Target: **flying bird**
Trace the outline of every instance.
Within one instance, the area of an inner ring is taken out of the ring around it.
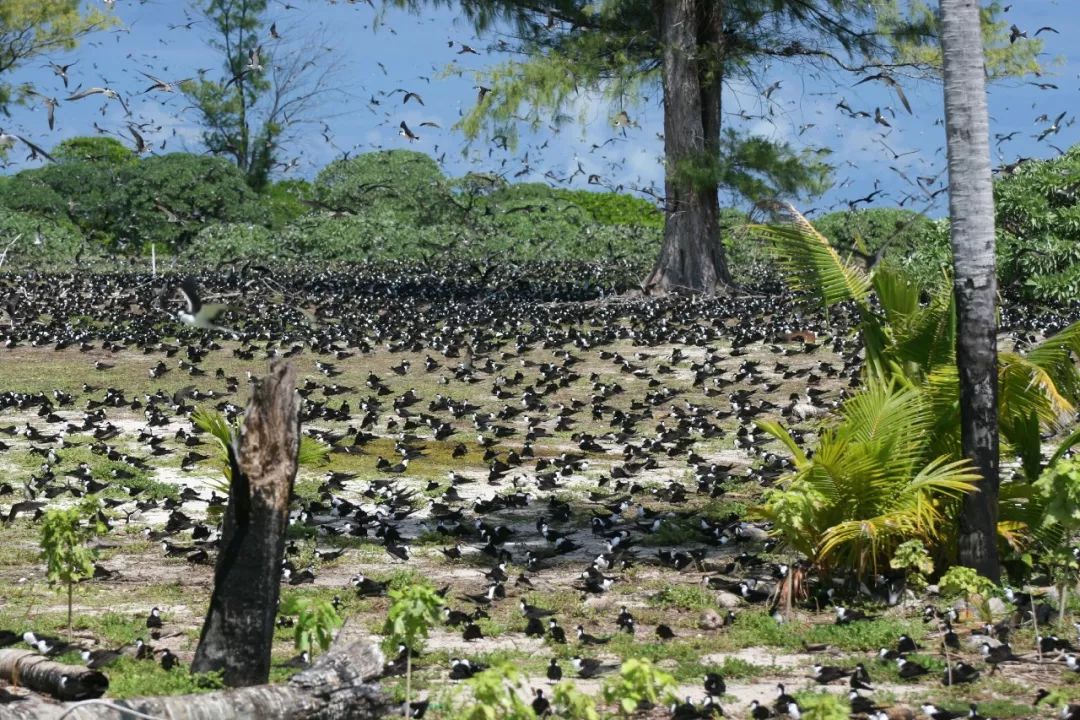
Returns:
[[[107,87],[92,87],[84,90],[78,91],[65,99],[69,102],[74,101],[99,94],[110,100],[115,100],[119,101],[126,115],[131,114],[121,95],[116,91]]]
[[[877,80],[883,82],[891,88],[896,94],[902,105],[909,114],[913,114],[910,104],[897,80],[887,73],[880,73],[866,77],[853,85],[853,87],[868,82]]]
[[[48,153],[39,146],[19,135],[4,132],[0,129],[0,149],[9,149],[15,145],[16,141],[24,143],[30,151],[29,159],[35,159],[40,156],[52,161],[54,160]]]
[[[421,138],[412,132],[404,121],[401,121],[399,127],[399,135],[400,135],[406,138],[411,142],[417,141]]]
[[[75,61],[65,65],[61,65],[56,63],[50,62],[48,64],[55,74],[63,80],[64,86],[67,89],[69,80],[67,73],[68,69],[75,65],[79,61]]]
[[[204,304],[201,300],[196,282],[192,277],[186,277],[178,285],[172,286],[167,294],[163,295],[163,301],[173,292],[179,290],[185,301],[187,307],[177,313],[177,319],[183,323],[198,328],[216,330],[232,333],[233,331],[215,323],[218,318],[228,307],[220,304]]]

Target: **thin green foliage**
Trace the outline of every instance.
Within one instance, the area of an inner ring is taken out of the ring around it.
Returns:
[[[325,652],[330,646],[333,640],[335,631],[342,625],[343,621],[332,602],[323,598],[307,597],[297,594],[282,602],[279,612],[283,615],[297,616],[294,625],[294,645],[299,652],[313,652],[316,647]]]
[[[64,586],[67,591],[67,630],[70,637],[72,627],[73,587],[75,583],[93,576],[97,551],[87,544],[107,531],[98,500],[86,498],[77,505],[67,508],[53,508],[46,511],[41,524],[40,539],[41,554],[46,564],[47,576],[50,583]]]

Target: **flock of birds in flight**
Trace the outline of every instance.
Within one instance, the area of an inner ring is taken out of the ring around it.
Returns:
[[[282,583],[314,584],[348,553],[343,541],[381,545],[386,569],[426,562],[425,574],[436,578],[442,562],[456,571],[444,590],[446,626],[460,633],[462,653],[452,659],[448,679],[464,680],[485,668],[467,649],[484,638],[481,619],[517,607],[508,635],[575,647],[570,661],[550,658],[547,679],[601,677],[617,667],[602,653],[617,632],[660,643],[675,642],[695,632],[691,619],[671,610],[657,616],[639,596],[620,594],[631,567],[658,574],[670,585],[699,586],[731,598],[736,610],[701,621],[706,632],[722,633],[739,622],[743,609],[762,608],[777,618],[777,585],[791,569],[764,526],[733,511],[719,518],[700,515],[701,503],[752,495],[791,469],[790,460],[772,451],[755,418],[781,417],[800,438],[857,384],[861,365],[857,345],[846,332],[855,319],[842,314],[829,323],[805,315],[778,287],[763,295],[594,302],[610,271],[598,266],[543,266],[493,295],[490,275],[471,267],[360,267],[345,273],[271,270],[252,264],[192,278],[159,278],[138,274],[9,276],[2,354],[54,352],[84,359],[88,380],[78,388],[0,392],[0,415],[15,413],[19,421],[0,427],[0,452],[28,452],[42,463],[35,472],[0,483],[5,522],[39,518],[49,503],[86,495],[104,499],[107,525],[137,526],[172,562],[211,565],[219,536],[205,512],[226,499],[192,481],[169,500],[148,499],[132,478],[154,475],[156,464],[179,455],[181,473],[214,473],[207,441],[189,422],[196,405],[211,405],[231,419],[241,416],[244,381],[214,363],[226,355],[253,366],[265,358],[294,358],[307,376],[299,388],[304,431],[331,451],[371,465],[367,471],[326,471],[314,497],[298,498],[289,520],[315,540],[313,564],[299,563],[300,542],[287,544]],[[818,685],[847,682],[852,713],[884,720],[890,709],[872,700],[874,663],[891,663],[902,682],[935,673],[912,655],[949,647],[943,684],[963,684],[1033,658],[1010,648],[1009,634],[1051,610],[1037,598],[1015,592],[1012,615],[995,625],[959,631],[955,611],[927,606],[927,647],[905,636],[853,668],[816,661],[811,678]],[[857,591],[848,584],[816,584],[811,607],[833,606],[837,625],[864,623],[874,616],[859,607],[895,605],[904,592],[897,575],[888,575]],[[564,624],[559,611],[528,598],[568,585],[585,597],[625,601],[612,618]],[[79,647],[88,667],[105,667],[121,656],[155,659],[168,669],[181,662],[183,650],[141,642],[118,648]],[[1001,322],[1019,341],[1063,328],[1071,318],[1008,303]],[[708,673],[702,702],[688,698],[670,709],[679,720],[720,716],[726,678]],[[113,384],[120,357],[148,355],[152,391],[131,394]],[[801,709],[782,684],[775,699],[754,699],[747,712],[756,720],[783,715],[799,720]],[[0,629],[0,646],[23,642],[49,656],[69,649],[63,641],[28,629]],[[1075,646],[1066,638],[1042,637],[1039,649],[1068,673],[1080,672]],[[410,463],[422,463],[442,448],[459,464],[443,481],[410,476]],[[389,583],[361,574],[333,580],[362,598],[385,596]],[[392,358],[385,373],[363,372],[363,386],[342,384],[341,375],[381,355]],[[921,710],[932,720],[981,717],[975,707],[960,715],[927,703]],[[83,444],[102,462],[73,465],[64,456]],[[145,623],[153,641],[170,619],[154,607]],[[533,706],[541,716],[551,710],[543,688],[534,689]],[[124,574],[100,563],[95,580],[108,583]],[[404,672],[404,653],[386,663],[387,677]],[[416,547],[421,532],[444,540],[439,547]],[[652,541],[671,529],[682,535],[668,547]],[[394,456],[372,458],[372,447],[393,447]],[[1060,717],[1080,720],[1080,706],[1072,705]],[[806,646],[805,653],[822,658],[829,648]],[[310,660],[303,654],[288,662],[300,667]],[[419,718],[428,705],[421,700],[412,711]]]
[[[457,63],[461,59],[476,57],[487,61],[512,47],[502,38],[490,48],[478,49],[453,37],[447,40],[453,63],[442,71],[436,64],[404,85],[368,89],[391,74],[385,63],[377,59],[378,73],[372,73],[359,88],[352,85],[345,74],[331,68],[344,63],[314,36],[305,40],[310,57],[303,65],[325,65],[324,74],[315,82],[315,97],[336,93],[331,104],[360,102],[359,94],[370,96],[364,105],[377,119],[375,138],[347,149],[338,146],[330,120],[337,116],[317,104],[275,117],[299,152],[293,158],[281,158],[275,170],[284,175],[301,168],[305,154],[324,157],[328,147],[345,159],[355,152],[391,147],[380,128],[395,128],[407,146],[417,145],[446,167],[445,106],[426,118],[401,117],[411,110],[429,110],[417,82],[428,86],[438,74],[459,76],[472,70]],[[118,105],[123,116],[117,128],[93,122],[94,132],[118,136],[140,154],[165,151],[174,135],[193,123],[190,106],[175,110],[184,81],[204,77],[211,70],[200,67],[190,78],[164,79],[171,70],[156,53],[137,50],[126,57],[137,67],[107,68],[81,60],[48,63],[59,86],[46,89],[42,80],[22,86],[35,108],[44,109],[49,132],[56,130],[57,112],[63,104],[102,98],[101,115],[111,117],[109,106]],[[641,151],[641,135],[627,132],[642,129],[625,108],[605,122],[611,131],[605,139],[591,132],[582,156],[562,149],[554,159],[551,141],[570,117],[564,114],[547,124],[548,136],[526,143],[520,151],[512,149],[509,137],[495,133],[485,148],[465,148],[467,161],[512,180],[536,180],[557,184],[584,183],[604,190],[637,192],[662,202],[663,189],[640,172],[631,181],[627,167],[642,167],[631,155]],[[860,153],[884,152],[889,169],[902,185],[875,179],[870,193],[837,201],[827,207],[807,209],[807,214],[844,207],[854,209],[890,198],[899,206],[923,210],[933,207],[944,190],[943,170],[914,149],[898,151],[892,148],[905,142],[894,134],[897,110],[887,105],[868,110],[853,108],[847,99],[838,99],[832,111],[842,119],[831,124],[837,132],[844,132],[843,119],[872,121],[874,133]],[[280,67],[273,54],[306,52],[284,42],[306,32],[294,13],[299,6],[275,0],[277,15],[238,73],[224,81],[225,90],[249,76]],[[769,124],[780,130],[801,100],[773,96],[786,88],[781,79],[725,103],[725,113],[733,120]],[[1031,138],[1063,153],[1052,141],[1076,120],[1067,111],[1038,114]],[[0,132],[0,146],[24,145],[28,160],[51,160],[40,138],[45,128],[38,126],[23,132]],[[895,96],[903,113],[915,113],[896,76],[883,70],[855,81],[853,88],[868,83],[885,85]],[[1001,170],[1008,173],[1030,158],[1018,156],[1008,161],[1000,150],[1024,131],[1016,130],[994,134]],[[185,12],[184,20],[168,24],[169,32],[207,32],[208,20]],[[1009,32],[1009,42],[1060,33],[1046,25],[1029,32],[1013,24]],[[459,117],[474,103],[483,103],[492,88],[474,84],[475,95],[456,102]],[[798,123],[796,135],[800,137],[826,120]],[[859,184],[854,173],[838,183],[837,191]],[[1040,78],[1032,84],[1043,90],[1060,90],[1058,85]],[[858,171],[861,161],[845,160],[841,172]],[[112,30],[118,41],[134,32],[130,26]],[[177,120],[162,123],[158,103]],[[146,96],[155,101],[131,108],[132,99]],[[438,130],[439,141],[430,142],[424,130]],[[397,34],[392,25],[383,24],[380,31]],[[349,2],[359,8],[375,9],[371,4]],[[114,72],[132,76],[125,84]],[[824,118],[828,113],[823,107],[813,111]],[[100,41],[88,39],[87,46],[101,45]],[[941,156],[944,148],[938,146],[933,158]],[[320,149],[316,137],[325,141]]]

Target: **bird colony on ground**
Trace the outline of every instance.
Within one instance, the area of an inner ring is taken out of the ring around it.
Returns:
[[[0,640],[55,655],[67,649],[35,620],[48,611],[34,527],[44,509],[88,495],[103,499],[110,527],[95,577],[76,597],[78,615],[115,611],[147,618],[146,637],[133,646],[107,647],[105,639],[82,632],[72,641],[86,663],[101,668],[123,654],[170,667],[191,661],[192,633],[205,613],[218,537],[220,458],[189,418],[196,406],[237,418],[269,358],[286,357],[298,367],[303,432],[329,449],[327,466],[300,470],[281,582],[305,591],[326,588],[341,608],[377,632],[386,614],[388,584],[425,578],[443,589],[446,619],[416,663],[420,688],[466,679],[497,658],[512,659],[525,671],[535,710],[547,712],[549,681],[568,677],[588,688],[628,658],[647,653],[678,676],[685,701],[671,708],[676,717],[800,715],[793,693],[808,686],[842,686],[854,713],[877,717],[902,700],[934,720],[966,716],[943,709],[940,698],[990,700],[1022,688],[1027,698],[1010,698],[1030,710],[1034,692],[1080,670],[1068,638],[1042,638],[1043,662],[1009,645],[1009,633],[1031,634],[1025,620],[1044,607],[1026,596],[1015,598],[1015,619],[984,628],[936,601],[910,598],[890,575],[860,588],[812,581],[811,601],[784,620],[777,615],[776,587],[795,562],[746,511],[791,467],[786,455],[755,426],[755,419],[781,418],[802,438],[859,382],[860,353],[843,311],[824,322],[775,285],[729,297],[605,298],[620,279],[601,266],[540,264],[511,279],[471,267],[369,266],[338,272],[247,265],[185,279],[140,273],[3,276],[8,322],[0,328],[5,386],[0,398],[0,541],[15,556],[0,563],[0,583],[13,594],[0,604]],[[1007,302],[1001,325],[1014,340],[1050,334],[1071,318]],[[837,624],[851,629],[846,647],[833,646]],[[386,676],[402,674],[404,658],[390,656]]]

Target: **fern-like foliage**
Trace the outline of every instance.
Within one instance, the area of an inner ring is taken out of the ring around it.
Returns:
[[[905,540],[920,539],[928,546],[936,545],[945,529],[942,502],[976,489],[979,478],[968,461],[934,454],[930,431],[935,422],[934,409],[920,389],[895,380],[874,380],[844,403],[837,422],[822,431],[812,456],[798,452],[795,472],[783,480],[779,488],[769,491],[755,513],[773,523],[774,532],[824,570],[847,566],[863,576],[888,563],[894,549]],[[777,423],[760,424],[790,448],[797,449],[789,434]]]
[[[232,480],[229,459],[229,450],[233,447],[240,432],[239,422],[231,422],[220,412],[197,407],[190,417],[194,425],[215,439],[223,476],[222,481],[210,484],[216,491],[225,495],[229,494]],[[325,463],[329,454],[329,447],[309,436],[302,435],[298,451],[298,467],[313,467]]]

